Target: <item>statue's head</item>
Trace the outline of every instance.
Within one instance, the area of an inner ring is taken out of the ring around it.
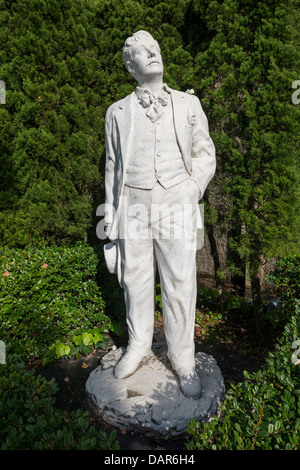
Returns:
[[[123,57],[124,63],[127,69],[135,79],[139,82],[142,77],[154,75],[163,75],[163,65],[158,42],[153,38],[151,34],[146,31],[141,30],[126,39],[123,50]]]

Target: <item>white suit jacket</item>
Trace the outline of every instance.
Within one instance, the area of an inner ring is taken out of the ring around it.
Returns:
[[[133,107],[136,101],[135,91],[121,100],[113,104],[108,108],[105,119],[106,151],[105,194],[105,222],[108,227],[107,235],[112,240],[116,240],[118,236],[119,221],[122,205],[122,198],[125,182],[124,177],[128,160],[134,150],[133,133]],[[201,199],[207,186],[215,172],[216,166],[215,147],[209,133],[208,122],[198,98],[191,94],[167,88],[170,93],[173,110],[175,130],[179,147],[181,151],[185,166],[192,179],[199,185],[199,199]]]

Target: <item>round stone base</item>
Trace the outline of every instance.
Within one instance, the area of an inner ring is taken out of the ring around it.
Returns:
[[[173,371],[167,356],[167,347],[165,343],[153,343],[152,352],[133,375],[125,379],[116,379],[113,374],[113,367],[125,351],[123,348],[111,351],[102,358],[101,365],[91,373],[86,383],[86,393],[93,410],[108,423],[117,427],[141,433],[151,437],[162,437],[181,436],[186,430],[188,420],[207,421],[218,413],[218,409],[224,393],[224,384],[222,374],[213,357],[201,352],[196,354],[196,366],[202,385],[202,396],[196,400],[189,399],[183,395],[180,389],[179,379]]]

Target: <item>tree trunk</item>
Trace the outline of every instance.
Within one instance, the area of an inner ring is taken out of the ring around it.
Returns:
[[[256,328],[257,332],[261,332],[262,331],[263,321],[262,300],[261,291],[261,286],[259,272],[259,268],[260,267],[256,266],[256,272],[254,272],[254,269],[251,269],[251,288],[253,301],[254,315]]]
[[[224,312],[224,284],[223,280],[218,273],[222,272],[221,271],[221,264],[218,250],[215,236],[212,223],[207,223],[206,228],[209,241],[211,254],[214,262],[214,274],[216,285],[218,291],[219,297],[219,303],[222,315]],[[203,200],[207,203],[209,203],[208,194],[204,194]]]

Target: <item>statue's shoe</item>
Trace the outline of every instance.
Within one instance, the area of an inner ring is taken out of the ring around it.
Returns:
[[[189,370],[182,369],[176,370],[180,383],[181,390],[183,394],[187,397],[195,400],[200,398],[202,393],[202,387],[200,379],[194,367],[193,369]]]
[[[139,367],[143,361],[148,355],[134,353],[128,350],[121,358],[115,366],[113,371],[116,378],[121,379],[127,378],[133,374]]]

